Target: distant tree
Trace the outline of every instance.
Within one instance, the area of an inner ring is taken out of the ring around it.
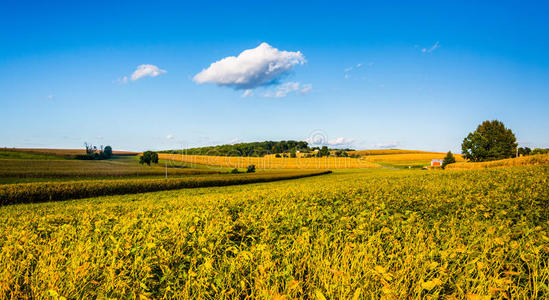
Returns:
[[[106,146],[103,151],[106,158],[108,158],[112,157],[113,153],[112,152],[112,147],[110,146]]]
[[[141,155],[140,160],[140,164],[146,164],[150,166],[151,162],[152,163],[158,164],[158,159],[159,161],[158,154],[155,152],[150,151],[146,151]]]
[[[254,173],[256,169],[255,170],[255,165],[251,164],[253,165],[249,165],[247,168],[247,173]]]
[[[446,165],[451,164],[456,162],[455,158],[452,153],[453,152],[449,151],[448,152],[444,159],[443,158],[442,166],[443,170],[446,166]]]
[[[329,156],[330,154],[330,152],[327,146],[323,146],[320,150],[318,154],[319,157]]]
[[[293,149],[290,153],[290,158],[296,158],[297,156],[295,149],[294,151]]]
[[[515,135],[511,130],[506,128],[502,122],[495,120],[491,121],[485,121],[477,127],[475,131],[471,133],[463,140],[462,147],[462,153],[465,158],[475,162],[495,160],[513,157],[515,154],[517,145]]]
[[[231,173],[234,174],[238,174],[239,172],[240,171],[236,168],[235,168],[231,170]]]
[[[532,150],[530,154],[532,155],[541,154],[545,154],[549,153],[549,147],[548,149],[538,148],[534,148],[536,149]]]

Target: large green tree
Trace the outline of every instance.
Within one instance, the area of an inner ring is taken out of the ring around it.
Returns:
[[[495,160],[509,158],[514,156],[518,145],[514,133],[501,122],[497,120],[485,121],[477,127],[475,131],[471,133],[463,140],[462,147],[462,153],[465,158],[475,162]]]

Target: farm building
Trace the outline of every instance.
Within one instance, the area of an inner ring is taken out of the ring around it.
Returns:
[[[431,162],[431,166],[441,166],[443,161],[442,159],[432,159]]]

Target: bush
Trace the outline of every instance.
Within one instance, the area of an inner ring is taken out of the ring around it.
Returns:
[[[107,146],[105,147],[103,152],[106,158],[108,158],[112,157],[113,153],[112,152],[112,148],[111,146]]]
[[[158,164],[158,159],[159,161],[158,154],[155,152],[150,151],[146,151],[141,155],[139,163],[142,164],[146,164],[150,166],[151,162],[152,163]]]
[[[451,152],[452,151],[448,151],[448,152],[442,163],[442,167],[443,169],[447,166],[445,165],[451,164],[456,162],[455,158]]]
[[[255,171],[255,165],[251,164],[253,165],[249,165],[247,168],[247,173],[254,173]]]
[[[231,174],[236,174],[240,173],[238,169],[236,168],[235,168],[231,170]]]

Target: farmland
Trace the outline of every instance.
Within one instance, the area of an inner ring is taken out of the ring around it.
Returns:
[[[537,154],[539,155],[534,155],[493,161],[483,162],[462,162],[449,165],[447,169],[480,169],[487,168],[506,167],[517,166],[540,165],[549,165],[549,154]]]
[[[302,158],[278,158],[271,156],[260,157],[222,156],[194,155],[166,154],[162,153],[158,155],[162,159],[166,159],[172,161],[184,162],[194,166],[199,165],[219,166],[224,167],[243,168],[252,164],[261,169],[325,169],[380,168],[381,166],[377,164],[355,158],[343,157]]]
[[[275,298],[281,296],[292,298],[368,298],[441,297],[460,298],[480,296],[499,298],[544,298],[548,297],[549,261],[548,166],[524,166],[520,167],[457,171],[414,171],[375,169],[338,171],[333,174],[295,180],[237,186],[175,190],[151,193],[90,198],[71,201],[5,206],[0,208],[0,292],[7,298],[43,297],[49,295],[71,298],[134,298],[138,297],[221,298]]]

